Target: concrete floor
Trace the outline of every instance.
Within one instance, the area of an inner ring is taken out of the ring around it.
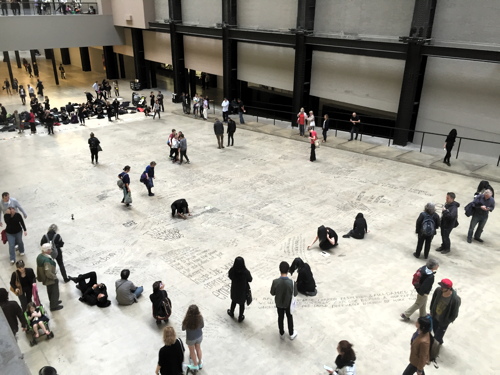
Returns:
[[[34,268],[40,239],[50,224],[56,223],[64,240],[65,264],[70,275],[96,270],[100,282],[107,283],[113,303],[107,310],[79,303],[79,292],[72,283],[60,285],[64,309],[50,314],[55,339],[32,348],[22,333],[18,343],[33,374],[46,364],[56,367],[61,374],[150,374],[155,368],[158,350],[162,345],[161,332],[151,316],[150,292],[154,281],[163,279],[174,307],[170,323],[182,339],[181,322],[189,303],[198,304],[205,319],[204,340],[204,374],[324,374],[323,365],[334,363],[337,342],[344,338],[355,344],[358,374],[399,374],[407,366],[414,324],[404,323],[398,317],[414,300],[411,282],[414,271],[425,262],[412,256],[416,243],[414,223],[427,201],[443,204],[447,191],[454,191],[463,206],[471,200],[479,179],[324,146],[317,151],[318,162],[309,163],[309,145],[291,139],[240,129],[236,132],[235,146],[218,151],[211,121],[204,122],[175,114],[179,107],[167,101],[166,110],[160,121],[129,114],[109,125],[106,120],[89,120],[87,128],[70,125],[57,127],[53,137],[41,129],[39,135],[18,137],[10,132],[0,144],[0,159],[3,163],[1,191],[9,191],[28,211],[25,263]],[[446,256],[433,251],[441,242],[437,235],[430,253],[442,263],[436,278],[452,278],[462,300],[461,314],[447,332],[437,371],[431,366],[425,369],[427,374],[496,374],[499,363],[499,330],[494,323],[498,308],[494,294],[499,284],[500,213],[493,211],[483,233],[484,244],[465,242],[469,221],[460,209],[459,227],[452,232],[452,253]],[[280,341],[276,322],[277,316],[269,291],[272,280],[279,276],[279,261],[292,261],[297,255],[310,264],[318,286],[318,295],[309,299],[299,295],[299,308],[294,316],[298,339]],[[254,278],[252,286],[254,301],[245,314],[247,319],[240,325],[227,316],[229,285],[227,271],[237,255],[243,256]],[[357,213],[364,212],[371,233],[362,241],[340,238],[340,244],[329,256],[323,256],[317,246],[307,252],[306,248],[321,223],[333,227],[340,236],[349,230]],[[56,89],[44,78],[47,94],[58,104],[79,99],[97,75],[67,71],[68,80]],[[138,304],[120,308],[114,300],[114,284],[122,268],[131,268],[130,280],[145,287],[145,294]],[[172,165],[168,160],[166,140],[172,127],[185,132],[191,165]],[[116,176],[126,164],[131,166],[133,205],[129,209],[120,204],[121,194],[116,185]],[[137,180],[150,160],[157,161],[155,197],[148,197],[145,187]],[[170,219],[170,205],[174,199],[187,198],[194,216],[186,221]],[[86,140],[92,130],[101,141],[100,165],[91,164]],[[5,245],[0,258],[0,285],[7,286],[13,269],[8,262],[8,251]],[[0,98],[10,108],[21,108],[13,99]],[[48,304],[45,288],[40,286],[42,302]],[[130,95],[122,82],[123,97]]]

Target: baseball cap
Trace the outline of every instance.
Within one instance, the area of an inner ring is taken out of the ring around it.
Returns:
[[[441,282],[438,283],[440,286],[448,289],[452,289],[453,283],[450,279],[442,279]]]

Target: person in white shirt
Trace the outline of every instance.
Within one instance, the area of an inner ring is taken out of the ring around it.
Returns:
[[[221,103],[222,109],[223,118],[223,122],[228,122],[228,114],[229,106],[230,102],[226,99],[228,98],[224,98],[223,102]]]

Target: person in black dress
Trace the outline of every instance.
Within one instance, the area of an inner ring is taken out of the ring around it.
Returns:
[[[164,290],[164,284],[160,281],[156,281],[153,285],[153,293],[149,296],[152,303],[153,315],[158,325],[161,324],[162,319],[166,324],[171,314],[171,302],[168,296],[167,291]]]
[[[155,375],[179,375],[183,374],[183,370],[182,366],[184,358],[184,353],[185,349],[181,339],[176,337],[175,329],[169,326],[164,328],[163,333],[163,341],[165,345],[160,349],[158,357],[158,363],[155,370]]]
[[[456,129],[452,129],[448,135],[445,141],[444,148],[446,150],[446,154],[444,158],[443,163],[448,164],[446,165],[451,166],[450,162],[451,152],[452,149],[456,140],[457,134],[457,133]]]
[[[323,225],[319,227],[318,226],[317,235],[314,240],[307,248],[309,250],[313,246],[315,242],[319,240],[319,247],[323,250],[329,250],[338,245],[338,236],[334,230]]]
[[[365,234],[369,232],[367,228],[367,224],[365,219],[362,213],[358,213],[356,217],[354,222],[353,229],[347,234],[343,235],[343,238],[347,238],[352,237],[356,239],[363,239]]]
[[[228,272],[228,276],[231,281],[231,307],[227,310],[227,314],[232,317],[234,317],[234,311],[237,304],[239,305],[239,313],[238,322],[242,322],[245,318],[244,314],[245,306],[245,301],[246,301],[248,292],[250,288],[249,284],[253,279],[249,270],[246,268],[244,260],[241,256],[235,258],[233,266]]]
[[[303,262],[302,258],[295,258],[291,265],[289,272],[292,276],[295,270],[299,271],[298,272],[297,282],[297,289],[299,292],[308,296],[315,296],[317,293],[315,281],[311,270],[309,265]]]
[[[94,164],[94,160],[95,158],[95,163],[98,164],[98,155],[100,142],[93,132],[91,132],[90,135],[88,142],[91,154],[91,160],[92,164]]]
[[[32,302],[32,290],[33,286],[36,282],[36,277],[34,272],[32,268],[26,268],[23,259],[16,262],[17,270],[13,272],[11,277],[10,284],[15,293],[18,297],[23,311],[27,309],[26,308],[28,303]]]

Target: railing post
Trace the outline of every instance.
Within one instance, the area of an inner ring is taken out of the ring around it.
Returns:
[[[422,135],[421,145],[420,150],[421,153],[422,151],[424,138],[425,136],[425,131]]]
[[[388,147],[390,147],[391,136],[393,133],[393,129],[391,129],[389,135],[388,143]]]
[[[457,150],[456,159],[458,159],[458,156],[461,144],[462,139],[460,136],[459,143]]]

